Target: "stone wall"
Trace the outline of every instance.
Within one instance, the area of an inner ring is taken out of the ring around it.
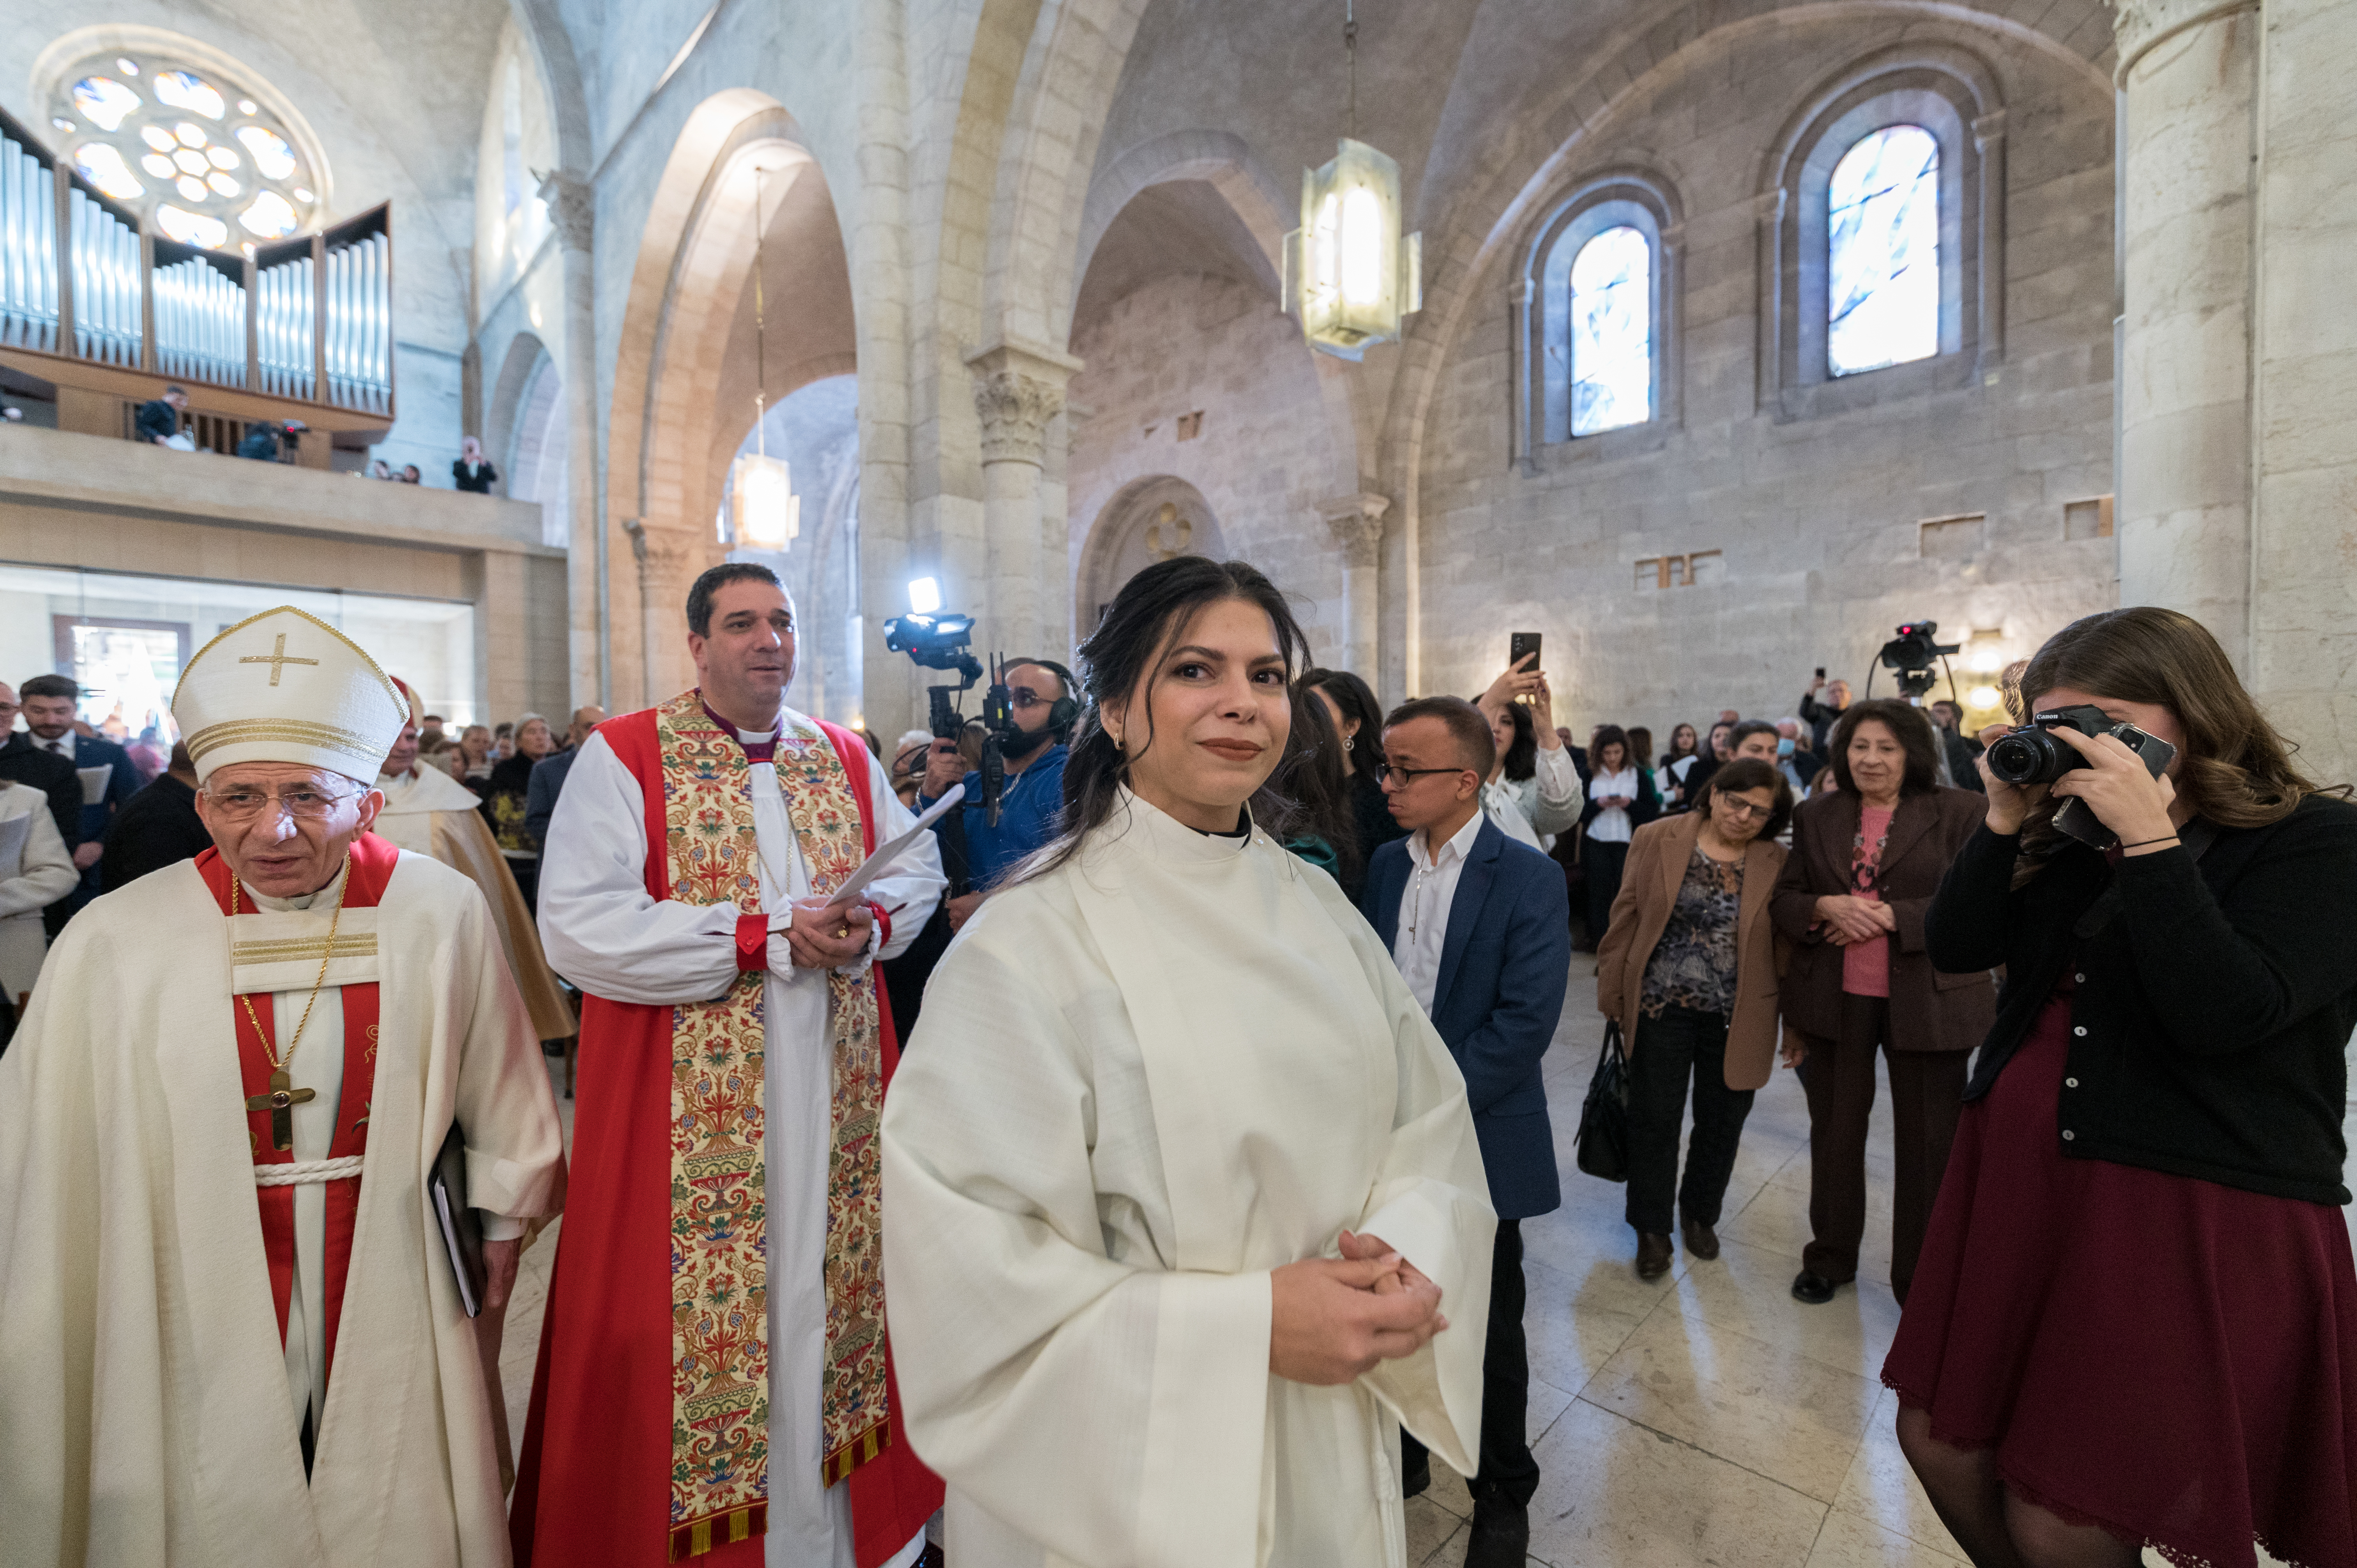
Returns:
[[[1317,658],[1332,658],[1340,638],[1341,562],[1318,513],[1334,466],[1314,367],[1296,323],[1279,312],[1269,294],[1225,278],[1196,275],[1157,278],[1112,306],[1074,339],[1074,351],[1088,366],[1070,382],[1070,398],[1086,415],[1073,421],[1069,473],[1069,592],[1081,592],[1082,562],[1092,531],[1124,489],[1158,475],[1184,479],[1204,497],[1229,553],[1251,561],[1294,598]],[[1096,605],[1074,603],[1074,628],[1079,637],[1095,623]]]
[[[1862,683],[1874,652],[1901,620],[1935,618],[1948,639],[1996,630],[2006,657],[2023,657],[2068,619],[2116,602],[2115,549],[2109,537],[2066,538],[2065,503],[2109,494],[2112,470],[2112,104],[2080,71],[1986,33],[1960,38],[1993,68],[2007,127],[2005,345],[1962,384],[1939,391],[1907,365],[1863,376],[1848,411],[1790,417],[1758,374],[1762,254],[1755,215],[1764,158],[1816,81],[1922,30],[1845,22],[1796,24],[1692,49],[1615,118],[1613,138],[1563,170],[1566,193],[1603,169],[1639,166],[1673,189],[1683,210],[1683,281],[1672,348],[1683,404],[1652,437],[1622,433],[1537,448],[1525,472],[1511,444],[1518,360],[1510,291],[1525,258],[1509,245],[1477,285],[1471,319],[1443,368],[1427,428],[1420,483],[1423,683],[1429,690],[1474,692],[1502,664],[1510,629],[1544,632],[1564,724],[1647,723],[1656,731],[1732,706],[1750,715],[1787,714],[1816,665]],[[1652,560],[1700,554],[1691,585],[1663,588]],[[1923,530],[1924,521],[1976,514],[1986,522]]]

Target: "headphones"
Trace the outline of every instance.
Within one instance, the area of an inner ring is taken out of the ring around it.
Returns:
[[[1045,658],[1021,657],[1006,662],[1009,665],[1029,665],[1048,670],[1058,675],[1065,694],[1060,697],[1050,705],[1046,729],[1054,735],[1059,743],[1069,743],[1072,728],[1082,714],[1082,704],[1072,694],[1078,688],[1078,682],[1071,671],[1060,663]]]

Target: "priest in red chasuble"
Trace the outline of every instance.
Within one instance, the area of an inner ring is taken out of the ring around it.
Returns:
[[[886,1340],[876,1128],[897,1049],[872,962],[898,953],[926,922],[946,885],[929,833],[852,901],[831,898],[872,849],[914,825],[861,739],[783,705],[796,661],[793,606],[767,567],[730,563],[701,575],[687,596],[687,634],[700,684],[657,707],[609,720],[580,748],[551,824],[538,906],[550,961],[584,992],[572,1185],[558,1244],[511,1520],[518,1563],[648,1565],[698,1557],[719,1568],[906,1568],[942,1494],[901,1433]]]
[[[242,1568],[498,1568],[509,1561],[490,1381],[427,1193],[427,1176],[455,1122],[465,1151],[466,1204],[480,1211],[491,1306],[504,1305],[525,1219],[555,1211],[565,1185],[561,1129],[539,1047],[479,891],[458,873],[372,834],[378,769],[407,714],[394,685],[359,646],[303,611],[281,607],[228,628],[190,660],[172,703],[200,782],[197,804],[216,847],[94,900],[60,937],[0,1073],[0,1556],[13,1568],[171,1563]]]

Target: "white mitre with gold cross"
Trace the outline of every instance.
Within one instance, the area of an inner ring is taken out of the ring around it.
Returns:
[[[191,659],[176,688],[171,705],[201,785],[216,768],[228,764],[255,761],[290,763],[322,768],[372,785],[409,715],[409,703],[369,654],[334,628],[298,608],[282,605],[225,628]]]

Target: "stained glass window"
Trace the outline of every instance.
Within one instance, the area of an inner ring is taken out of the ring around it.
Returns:
[[[316,177],[278,117],[210,70],[200,71],[171,59],[124,57],[90,59],[68,74],[51,115],[73,165],[91,184],[117,200],[144,209],[152,230],[176,241],[218,250],[240,240],[249,252],[257,242],[287,237],[320,221]]]
[[[1570,271],[1569,327],[1572,386],[1571,435],[1580,436],[1643,423],[1652,418],[1652,253],[1645,235],[1634,226],[1620,225],[1594,235],[1578,251]]]
[[[1827,355],[1830,374],[1839,376],[1932,357],[1939,351],[1940,303],[1938,181],[1939,148],[1933,134],[1920,126],[1901,124],[1873,132],[1850,147],[1833,169],[1828,195]]]

